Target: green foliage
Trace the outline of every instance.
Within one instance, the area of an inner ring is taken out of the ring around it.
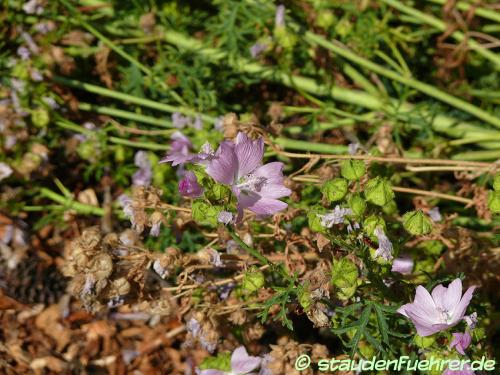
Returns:
[[[214,206],[202,200],[195,200],[192,205],[192,216],[193,220],[200,224],[215,227],[217,226],[217,219],[218,213],[222,210],[221,207]]]
[[[265,278],[264,274],[255,267],[252,267],[245,273],[242,282],[241,286],[245,293],[252,293],[256,292],[260,289],[265,286]]]
[[[338,288],[337,293],[337,297],[342,300],[348,300],[355,294],[357,286],[358,280],[358,271],[357,266],[345,257],[338,260],[333,260],[332,271],[332,284]]]
[[[217,356],[209,356],[205,358],[199,366],[200,370],[206,370],[211,369],[223,371],[228,372],[231,370],[231,353],[227,352],[217,353]]]

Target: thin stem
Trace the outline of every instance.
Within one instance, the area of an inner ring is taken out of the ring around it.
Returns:
[[[204,121],[213,122],[215,118],[208,115],[198,113],[192,109],[184,107],[174,106],[164,103],[160,103],[152,100],[139,97],[98,86],[58,76],[54,76],[52,80],[63,85],[83,90],[92,93],[112,98],[126,102],[150,108],[169,113],[178,112],[190,116],[200,116]]]
[[[103,208],[93,206],[77,202],[70,198],[56,193],[46,188],[42,187],[40,191],[41,195],[64,206],[67,209],[71,209],[75,210],[78,214],[90,214],[98,216],[104,216],[105,212]]]
[[[413,16],[422,22],[427,24],[441,31],[445,31],[448,27],[446,23],[430,15],[413,8],[405,5],[399,1],[395,0],[383,0],[381,1],[400,11]],[[474,50],[481,55],[492,62],[496,66],[496,70],[500,69],[500,56],[483,47],[473,39],[466,37],[461,31],[455,31],[450,35],[459,42],[465,41],[470,49]]]
[[[392,191],[403,193],[407,193],[411,194],[429,196],[437,198],[449,200],[458,202],[463,203],[467,205],[473,203],[473,200],[471,199],[455,196],[453,195],[418,189],[399,187],[392,186]]]
[[[319,35],[306,31],[303,38],[311,44],[321,46],[344,58],[390,79],[417,90],[454,107],[462,111],[464,111],[494,126],[500,128],[500,118],[497,117],[485,111],[480,108],[461,99],[453,96],[433,86],[409,77],[401,75],[394,71],[386,68],[375,63],[356,54],[342,45],[331,42]]]
[[[161,127],[169,128],[173,128],[172,121],[169,119],[163,119],[159,118],[136,113],[110,107],[101,106],[83,102],[80,102],[78,105],[79,110],[117,117],[146,124],[153,125]]]
[[[467,11],[472,7],[474,7],[474,11],[475,15],[500,23],[500,13],[493,10],[481,7],[477,7],[476,4],[473,4],[462,1],[460,1],[455,4],[460,10]],[[447,1],[445,0],[427,0],[427,1],[442,5],[445,5]]]

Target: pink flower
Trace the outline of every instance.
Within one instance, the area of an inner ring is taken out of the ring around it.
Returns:
[[[149,160],[147,152],[143,151],[139,151],[135,154],[134,163],[139,169],[134,173],[132,177],[133,185],[138,186],[149,186],[151,182],[153,176],[153,172],[151,166],[150,160]]]
[[[246,350],[243,346],[241,346],[234,350],[231,356],[231,371],[227,372],[219,370],[211,369],[203,370],[199,372],[199,375],[253,375],[257,373],[251,372],[260,366],[262,359],[258,357],[249,356]]]
[[[215,154],[208,163],[206,172],[218,182],[230,186],[238,201],[238,209],[240,218],[245,207],[259,215],[271,215],[286,208],[287,204],[277,199],[290,195],[291,191],[283,185],[283,162],[274,162],[262,165],[264,146],[263,139],[251,140],[242,132],[237,135],[235,143],[228,141],[222,142]]]
[[[178,186],[180,194],[187,197],[195,198],[201,196],[203,192],[203,188],[198,184],[197,179],[195,175],[192,171],[186,171],[183,178],[179,182]]]
[[[470,287],[462,297],[462,284],[461,280],[457,278],[447,288],[440,284],[433,289],[431,294],[422,286],[417,286],[414,302],[401,306],[397,311],[407,317],[413,322],[419,336],[428,336],[452,327],[459,323],[465,316],[465,311],[471,300],[475,287]]]
[[[196,155],[191,153],[192,144],[190,140],[180,132],[176,131],[171,135],[172,142],[169,151],[165,157],[160,160],[160,163],[171,162],[173,166],[186,163],[192,160]]]
[[[411,274],[413,269],[414,263],[413,259],[412,259],[408,257],[401,257],[400,258],[396,258],[393,262],[391,271],[394,272],[400,273],[404,275]]]
[[[453,333],[453,339],[450,345],[450,348],[456,347],[455,348],[459,354],[465,355],[465,349],[467,349],[471,342],[471,337],[470,333],[467,331],[464,333],[458,333],[460,332]]]

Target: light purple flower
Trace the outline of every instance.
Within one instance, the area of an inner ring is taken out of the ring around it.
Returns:
[[[48,106],[52,109],[56,109],[59,108],[59,105],[54,98],[46,96],[44,97],[42,97],[42,101]]]
[[[34,25],[34,29],[38,32],[42,34],[46,34],[54,29],[54,24],[50,22],[39,22]]]
[[[252,57],[252,58],[256,58],[263,52],[267,49],[268,45],[266,44],[257,42],[250,47],[250,53]]]
[[[374,234],[377,238],[379,246],[375,252],[375,256],[380,257],[381,257],[386,260],[391,260],[393,257],[392,253],[393,247],[392,243],[386,235],[381,227],[377,227],[374,231]]]
[[[391,271],[394,272],[400,273],[404,275],[406,275],[411,274],[414,266],[414,260],[409,257],[400,257],[395,259],[394,258]]]
[[[191,123],[191,119],[189,117],[185,116],[178,112],[174,112],[171,117],[172,121],[174,127],[181,129],[185,128],[187,126]]]
[[[179,181],[178,188],[181,195],[188,197],[195,198],[201,196],[203,192],[203,188],[198,184],[196,176],[192,171],[186,171],[183,178]]]
[[[191,333],[194,338],[197,338],[201,346],[206,350],[211,353],[215,351],[217,344],[216,342],[211,342],[206,340],[204,332],[202,327],[199,321],[194,318],[192,318],[187,322],[186,327],[187,331]]]
[[[360,147],[360,144],[357,142],[353,142],[348,145],[348,151],[349,155],[355,155],[357,151]]]
[[[30,73],[30,77],[33,81],[38,82],[44,81],[43,80],[43,76],[40,72],[39,70],[35,69],[31,69]]]
[[[151,226],[150,233],[151,236],[158,237],[160,233],[160,230],[162,222],[160,221],[158,221]]]
[[[10,176],[13,172],[12,168],[10,166],[3,162],[0,162],[0,181]]]
[[[24,46],[20,46],[17,50],[17,55],[23,60],[29,60],[31,54],[28,48]]]
[[[224,116],[220,116],[216,118],[215,117],[214,124],[214,129],[221,132],[224,130]]]
[[[133,185],[138,186],[149,186],[151,182],[153,173],[150,160],[149,160],[147,152],[143,151],[139,151],[135,154],[134,161],[135,165],[139,168],[132,176],[132,181]]]
[[[434,222],[438,222],[442,220],[442,216],[440,213],[439,207],[434,207],[428,211],[428,214],[432,221]]]
[[[197,130],[201,130],[203,127],[203,123],[200,115],[196,116],[194,121],[193,124],[193,128]]]
[[[458,333],[460,332],[453,333],[453,339],[450,345],[450,348],[454,348],[458,351],[457,352],[463,355],[465,355],[465,351],[471,343],[471,339],[472,339],[470,334],[468,330],[464,333]]]
[[[472,371],[471,366],[467,363],[465,363],[463,367],[463,370],[453,370],[447,369],[441,374],[444,375],[474,375],[475,373],[476,372]]]
[[[241,346],[234,350],[231,356],[231,370],[228,372],[212,369],[203,370],[199,372],[199,375],[255,375],[256,373],[251,371],[256,370],[260,366],[262,359],[259,357],[249,356],[246,350],[243,346]]]
[[[275,27],[284,27],[285,25],[285,13],[286,9],[284,5],[279,5],[278,7],[277,5],[275,16]]]
[[[241,218],[243,209],[247,208],[259,215],[271,215],[286,208],[287,204],[277,199],[290,195],[291,191],[283,185],[283,162],[273,162],[262,165],[264,146],[262,138],[254,141],[248,138],[245,134],[240,132],[236,138],[236,142],[225,141],[221,143],[215,154],[208,163],[206,172],[218,182],[230,186],[238,201],[239,218]]]
[[[169,151],[165,157],[160,160],[160,163],[171,162],[173,166],[184,164],[192,160],[196,155],[191,153],[192,145],[191,141],[179,131],[175,131],[171,136],[172,142]]]
[[[42,5],[40,4],[40,0],[31,0],[23,4],[22,10],[23,9],[25,13],[30,14],[35,14],[39,15],[43,13],[44,9]]]
[[[217,221],[226,225],[232,222],[234,218],[234,214],[228,211],[220,211],[218,214]]]
[[[422,286],[417,286],[416,293],[413,303],[405,304],[398,309],[398,312],[411,320],[415,325],[418,335],[423,336],[428,336],[441,331],[451,328],[465,318],[465,311],[471,300],[475,287],[473,286],[468,289],[462,297],[462,284],[461,280],[457,278],[447,288],[440,284],[433,289],[431,294]]]
[[[267,354],[263,356],[260,370],[258,374],[259,375],[273,375],[272,371],[270,370],[268,366],[272,361],[273,359],[271,355],[269,354]]]
[[[328,228],[332,228],[336,224],[343,224],[345,216],[350,215],[354,212],[349,208],[342,208],[338,205],[336,205],[333,211],[324,215],[320,214],[316,215],[321,218],[321,226]]]

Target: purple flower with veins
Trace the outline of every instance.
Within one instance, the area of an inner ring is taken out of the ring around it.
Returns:
[[[203,188],[199,185],[195,174],[191,171],[185,171],[183,178],[179,182],[178,186],[180,194],[187,197],[195,198],[201,196],[203,192]]]
[[[226,225],[232,222],[234,218],[234,214],[228,211],[221,211],[218,213],[217,220],[218,222]]]
[[[411,320],[415,325],[418,335],[425,337],[452,327],[456,325],[465,318],[465,311],[471,300],[475,287],[471,287],[462,295],[462,284],[461,280],[457,278],[447,288],[440,284],[433,289],[431,294],[422,286],[417,286],[416,293],[413,303],[405,304],[398,309],[398,312]]]
[[[143,151],[139,151],[135,154],[134,161],[135,165],[139,168],[132,176],[132,181],[133,185],[138,186],[149,186],[151,182],[153,172],[152,171],[151,164],[147,152]]]
[[[464,333],[458,333],[460,332],[453,333],[453,339],[450,345],[450,348],[455,348],[457,352],[463,355],[465,355],[465,351],[471,343],[471,336],[468,330]]]
[[[465,316],[464,319],[465,320],[467,325],[470,329],[474,329],[478,323],[477,312],[474,312],[468,316]]]
[[[24,46],[20,46],[17,50],[17,55],[23,60],[29,60],[31,54],[28,48]]]
[[[202,370],[197,373],[200,375],[256,375],[257,373],[252,371],[257,369],[260,365],[262,360],[260,357],[249,356],[246,350],[243,346],[241,346],[234,350],[231,356],[231,369],[229,372],[213,369]]]
[[[411,274],[414,266],[414,260],[409,257],[400,257],[395,259],[394,258],[391,271],[399,273],[405,275]]]
[[[386,260],[390,260],[394,258],[393,257],[392,253],[393,247],[392,243],[389,239],[384,232],[384,230],[379,226],[374,230],[374,234],[377,238],[379,246],[375,252],[375,256],[380,257],[381,257]]]
[[[236,138],[236,142],[225,141],[221,143],[215,154],[208,163],[206,172],[218,182],[230,186],[238,201],[239,220],[242,217],[243,209],[247,208],[259,215],[271,215],[286,208],[287,204],[277,199],[290,195],[291,191],[283,185],[283,162],[273,162],[262,165],[264,146],[262,138],[255,140],[249,139],[245,134],[240,132]]]

